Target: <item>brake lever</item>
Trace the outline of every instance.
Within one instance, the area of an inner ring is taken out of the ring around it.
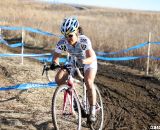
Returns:
[[[42,72],[42,77],[43,75],[46,70],[46,64],[44,64]]]
[[[45,61],[42,72],[42,77],[44,73],[44,72],[49,70],[49,69],[46,62]]]

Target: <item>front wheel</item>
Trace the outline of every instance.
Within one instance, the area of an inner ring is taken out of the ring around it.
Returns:
[[[47,80],[50,82],[53,82],[55,77],[55,74],[53,70],[47,70],[46,73]]]
[[[80,107],[79,102],[75,94],[73,89],[70,89],[68,85],[60,85],[62,86],[57,87],[54,93],[52,100],[52,118],[53,124],[56,130],[67,130],[71,128],[75,130],[80,130],[81,128],[81,111]]]

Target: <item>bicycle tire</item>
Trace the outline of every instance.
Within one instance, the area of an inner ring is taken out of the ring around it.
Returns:
[[[97,101],[96,108],[97,106],[96,110],[97,108],[96,113],[96,118],[97,118],[95,122],[93,124],[92,122],[90,128],[91,126],[91,130],[102,130],[103,129],[104,119],[104,111],[102,97],[98,88],[96,84],[95,87],[97,95]],[[97,105],[99,104],[99,109]]]
[[[64,108],[67,108],[65,112],[63,112],[64,93],[69,91],[69,89],[70,89],[68,85],[62,85],[58,87],[57,87],[53,95],[52,102],[52,121],[55,129],[58,130],[68,130],[69,128],[73,128],[75,130],[80,130],[81,128],[81,111],[79,102],[76,95],[75,95],[73,91],[73,99],[75,99],[74,102],[77,107],[77,108],[75,111],[73,108],[73,113],[70,113],[70,102],[65,104],[67,106]]]
[[[46,70],[46,75],[47,79],[49,82],[53,82],[55,77],[53,70],[48,70],[47,72]]]

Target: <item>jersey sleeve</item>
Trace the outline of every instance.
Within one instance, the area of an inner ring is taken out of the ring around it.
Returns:
[[[68,50],[67,49],[66,45],[64,40],[60,40],[56,45],[55,50],[55,52],[60,54],[61,53],[64,51]]]
[[[85,51],[88,50],[92,49],[92,45],[90,39],[86,37],[82,37],[80,41],[81,43],[81,49]]]
[[[87,46],[86,50],[88,50],[92,49],[92,45],[90,39],[87,39]]]

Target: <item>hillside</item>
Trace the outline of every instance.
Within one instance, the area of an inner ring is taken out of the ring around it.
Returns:
[[[59,28],[63,18],[70,16],[78,16],[80,23],[84,30],[84,33],[91,39],[93,46],[95,50],[100,51],[112,52],[122,50],[148,41],[149,37],[148,36],[150,31],[152,33],[151,38],[152,42],[160,41],[159,35],[160,25],[160,13],[158,12],[141,11],[133,10],[127,10],[107,8],[94,7],[90,6],[86,6],[82,7],[74,5],[58,4],[52,4],[33,2],[29,1],[15,0],[5,0],[0,2],[1,7],[0,16],[0,25],[17,26],[21,27],[22,26],[30,27],[39,29],[56,34],[60,34]],[[32,33],[26,32],[25,41],[27,45],[31,45],[35,47],[43,47],[46,49],[54,48],[55,43],[59,40],[55,37],[50,37],[37,35]],[[124,62],[115,62],[117,63],[129,66],[143,70],[146,68],[146,59],[141,59],[137,60]],[[145,47],[140,49],[126,53],[114,56],[124,56],[147,55],[147,47]],[[21,31],[3,31],[3,35],[7,38],[14,38],[21,37]],[[150,60],[151,64],[150,69],[153,74],[159,68],[159,62]],[[151,45],[151,56],[159,56],[159,52],[158,45]]]

